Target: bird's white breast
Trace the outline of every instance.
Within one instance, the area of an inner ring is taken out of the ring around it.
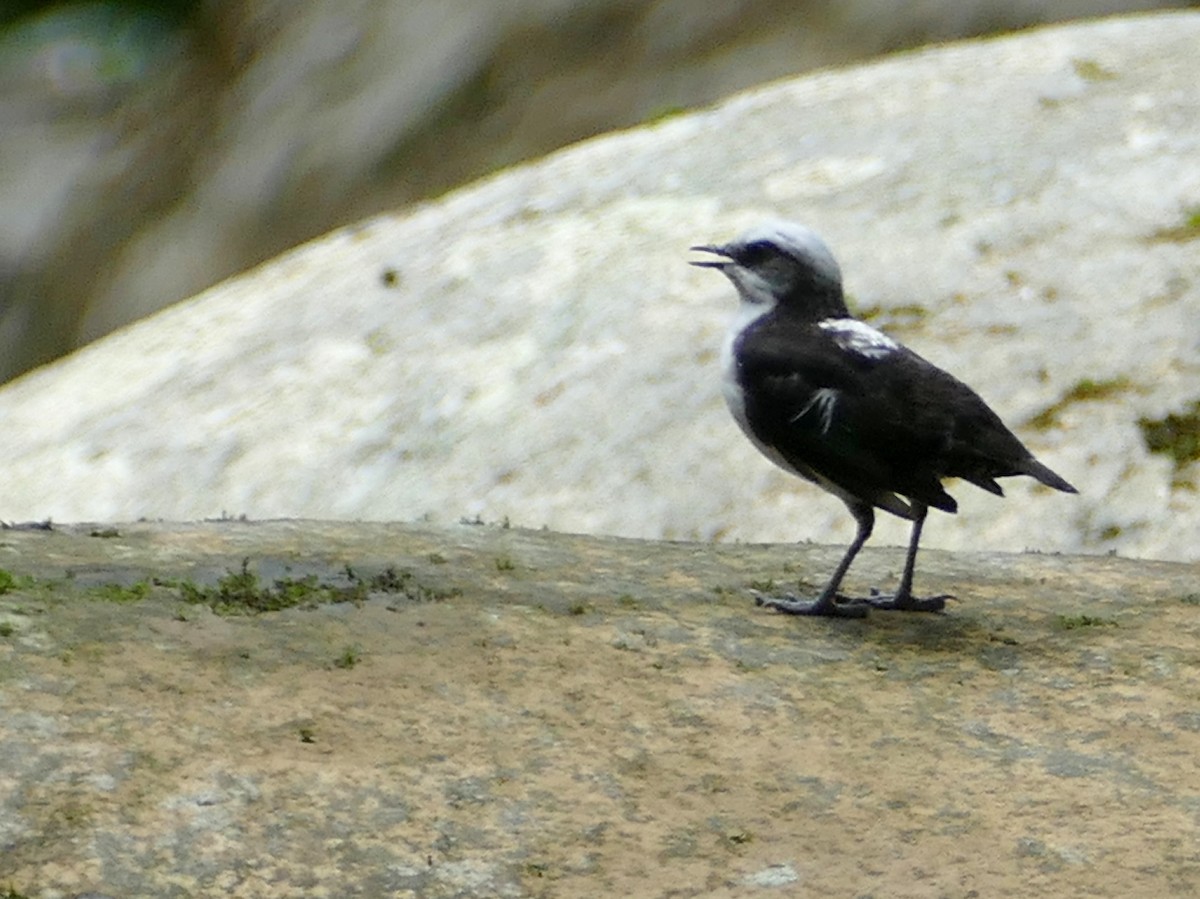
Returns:
[[[746,407],[745,392],[740,380],[736,352],[738,339],[744,331],[774,308],[774,304],[742,302],[737,312],[731,320],[721,349],[722,390],[726,403],[733,417],[743,432],[760,452],[780,468],[808,480],[814,480],[812,473],[792,465],[775,447],[761,441],[749,424]]]
[[[746,409],[744,389],[740,381],[736,354],[737,342],[742,333],[774,308],[774,304],[742,302],[737,312],[731,320],[721,348],[722,390],[727,406],[743,432],[763,455],[783,470],[814,483],[847,502],[854,501],[855,497],[806,465],[797,464],[789,460],[776,448],[760,440],[749,425]],[[813,401],[821,416],[824,430],[828,431],[837,397],[836,391],[817,391]],[[801,415],[810,410],[807,406]]]
[[[730,322],[722,344],[720,359],[722,374],[722,392],[729,410],[743,431],[762,451],[767,452],[758,442],[748,424],[744,391],[740,382],[736,352],[737,340],[746,329],[772,310],[773,305],[764,303],[750,303],[742,301]]]

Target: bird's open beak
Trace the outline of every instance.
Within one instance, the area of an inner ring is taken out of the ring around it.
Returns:
[[[689,264],[699,267],[707,267],[722,270],[731,264],[729,255],[722,246],[710,245],[701,245],[688,248],[692,251],[703,252],[725,257],[719,260],[689,260]]]

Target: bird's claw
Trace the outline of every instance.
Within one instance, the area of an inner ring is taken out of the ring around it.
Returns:
[[[782,597],[766,597],[758,591],[751,590],[756,606],[775,610],[781,613],[790,615],[853,618],[863,618],[868,614],[869,606],[854,602],[840,602],[833,598],[823,596],[813,600],[802,600],[790,593]]]
[[[883,594],[876,588],[872,588],[869,595],[852,601],[872,608],[889,611],[942,612],[948,600],[957,598],[947,593],[929,597],[916,597],[911,594]]]

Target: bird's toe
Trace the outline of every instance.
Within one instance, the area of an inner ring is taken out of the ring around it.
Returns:
[[[917,597],[910,594],[882,594],[873,589],[869,596],[862,598],[859,602],[873,608],[884,610],[927,612],[940,612],[945,609],[946,601],[955,597],[949,594],[945,594],[927,597]]]
[[[755,599],[756,606],[772,609],[784,614],[803,616],[852,618],[867,617],[869,606],[856,602],[839,602],[830,597],[822,596],[815,600],[802,600],[791,594],[780,597],[767,597],[757,591],[751,591]]]

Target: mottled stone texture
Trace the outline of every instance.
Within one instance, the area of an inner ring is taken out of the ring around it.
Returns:
[[[803,621],[755,610],[747,591],[752,582],[819,584],[838,555],[835,548],[642,542],[483,526],[448,527],[283,521],[150,524],[0,532],[0,567],[15,575],[0,598],[0,884],[25,897],[110,896],[761,896],[785,886],[801,896],[1191,896],[1200,877],[1200,805],[1195,762],[1199,755],[1200,566],[1107,558],[926,553],[918,585],[960,597],[944,615],[875,614],[866,621]],[[219,615],[183,600],[189,585],[212,585],[248,560],[248,571],[336,586],[394,569],[359,601],[246,616]],[[896,577],[899,551],[866,550],[851,582],[858,589]]]

